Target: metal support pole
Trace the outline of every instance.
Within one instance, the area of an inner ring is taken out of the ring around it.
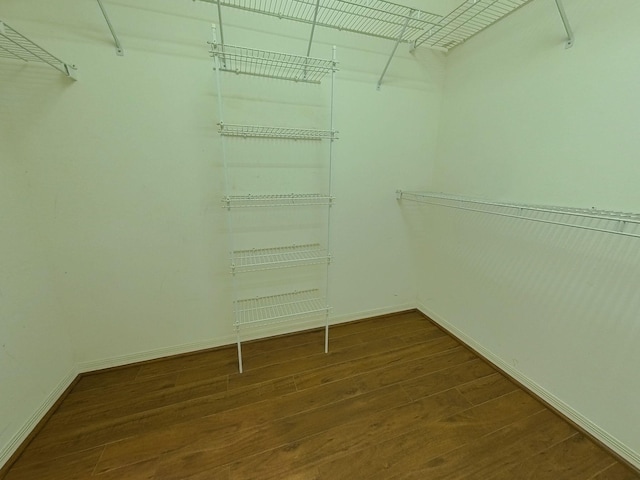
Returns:
[[[337,49],[335,44],[332,49],[332,56],[333,66],[331,74],[330,111],[330,116],[329,120],[330,124],[331,138],[329,141],[329,161],[328,170],[329,196],[332,200],[333,190],[333,183],[332,179],[333,175],[334,144],[336,139],[335,130],[334,112],[335,100],[335,82],[337,59]],[[325,313],[325,353],[329,352],[329,318],[330,310],[329,303],[330,281],[330,260],[327,264],[325,294],[327,311]],[[326,246],[328,254],[331,255],[331,216],[333,203],[331,199],[327,209],[327,241]]]
[[[116,46],[116,54],[120,56],[124,56],[124,50],[119,40],[111,23],[107,13],[102,3],[102,0],[97,0],[97,1],[111,33],[115,42]]]
[[[212,53],[214,61],[215,78],[217,90],[218,111],[219,124],[222,130],[224,127],[224,113],[221,70],[224,59],[223,49],[224,45],[218,42],[216,25],[212,25]],[[224,186],[225,194],[223,202],[226,206],[227,210],[226,216],[227,220],[229,251],[230,257],[233,258],[234,245],[234,241],[233,237],[234,227],[231,209],[230,198],[231,188],[229,168],[227,153],[226,140],[224,135],[220,135],[220,142],[224,173]],[[243,365],[241,339],[240,325],[237,321],[238,317],[238,283],[235,270],[232,263],[232,285],[233,307],[233,316],[235,325],[239,372],[243,374]]]
[[[236,325],[237,348],[238,360],[239,369],[239,373],[243,373],[242,349],[241,345],[240,330],[238,325]]]
[[[571,48],[574,44],[574,35],[566,13],[562,0],[555,0],[566,31],[568,36],[568,39],[566,43],[565,48]]]
[[[391,54],[387,63],[377,84],[377,89],[380,90],[382,83],[388,69],[395,54],[400,43],[403,39],[410,20],[415,12],[413,9],[410,14],[406,19],[400,34],[397,39]]]

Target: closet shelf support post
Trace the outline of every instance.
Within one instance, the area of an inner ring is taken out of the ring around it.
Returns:
[[[403,41],[406,30],[412,17],[415,12],[413,9],[410,14],[406,18],[401,31],[399,35],[396,40],[394,47],[388,60],[377,84],[377,89],[380,90],[383,80],[394,56],[400,43]]]
[[[568,19],[562,0],[555,0],[563,23],[567,34],[568,35],[568,39],[566,43],[565,48],[571,48],[574,44],[574,34]]]
[[[124,50],[118,38],[114,28],[107,13],[101,0],[97,0],[99,6],[101,10],[110,31],[115,43],[116,47],[116,54],[119,56],[124,56]]]

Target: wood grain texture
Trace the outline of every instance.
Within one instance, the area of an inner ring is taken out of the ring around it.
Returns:
[[[7,473],[6,480],[41,479],[221,480],[274,479],[308,480],[329,479],[499,479],[506,478],[622,480],[640,479],[640,475],[623,465],[518,386],[417,312],[402,313],[331,327],[331,354],[322,353],[322,331],[311,331],[248,343],[244,349],[246,372],[238,375],[234,347],[169,358],[82,376]]]

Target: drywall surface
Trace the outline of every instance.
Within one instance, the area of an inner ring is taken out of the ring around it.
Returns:
[[[439,154],[430,190],[515,202],[640,211],[638,152],[640,148],[640,94],[637,87],[640,76],[640,39],[635,23],[640,16],[640,3],[630,0],[615,2],[568,0],[564,3],[576,35],[575,47],[565,51],[563,27],[553,2],[533,2],[448,55],[446,89],[439,139]],[[418,300],[427,313],[442,321],[536,388],[633,462],[640,466],[640,412],[637,407],[640,384],[637,367],[640,361],[639,283],[640,277],[639,239],[435,207],[404,206],[403,212],[415,235],[416,253],[422,265]]]
[[[44,234],[36,222],[41,213],[34,210],[34,198],[40,196],[31,181],[31,173],[35,163],[13,155],[4,148],[24,127],[19,108],[25,97],[38,97],[44,111],[51,96],[36,82],[12,83],[14,73],[10,70],[0,70],[0,468],[4,463],[73,378],[74,366],[70,340],[60,307],[44,241]],[[15,115],[7,116],[6,111],[15,111]]]
[[[208,43],[217,9],[210,3],[168,0],[109,1],[104,3],[126,52],[123,57],[116,56],[113,41],[95,2],[24,2],[5,0],[0,13],[68,61],[77,64],[79,81],[62,88],[44,113],[39,102],[26,98],[19,108],[29,127],[8,141],[7,151],[22,158],[41,159],[29,179],[40,192],[36,205],[47,237],[53,274],[72,334],[77,362],[85,369],[155,355],[234,341],[226,218],[221,202],[224,191],[220,142],[217,134],[218,104]],[[349,33],[317,30],[312,55],[330,58],[332,45],[337,43],[340,68],[336,85],[335,125],[341,136],[335,145],[332,247],[333,261],[330,274],[332,322],[414,306],[416,289],[406,234],[397,234],[403,220],[392,199],[397,185],[419,186],[418,180],[429,175],[434,155],[443,76],[443,59],[440,53],[425,51],[412,55],[403,45],[389,71],[381,92],[374,88],[393,45],[389,41],[361,40]],[[284,85],[270,79],[241,94],[234,82],[241,77],[227,74],[223,80],[233,94],[225,106],[238,123],[288,124],[294,117],[313,123],[328,119],[322,97],[330,94],[326,85],[320,86],[320,98],[305,94],[297,84]],[[225,14],[225,40],[230,43],[305,54],[309,27],[228,10]],[[297,192],[309,187],[288,177],[296,162],[315,168],[316,157],[299,159],[301,148],[286,141],[253,148],[253,153],[263,151],[268,168],[259,174],[270,180],[270,190],[252,193]],[[35,76],[41,84],[60,84],[59,74],[38,65],[14,67],[16,83]],[[284,101],[277,96],[292,91]],[[257,233],[257,244],[265,240]]]
[[[640,66],[635,60],[640,53],[639,34],[634,26],[640,12],[640,4],[632,0],[623,0],[614,3],[591,0],[568,0],[563,2],[576,36],[575,45],[569,49],[564,48],[566,35],[554,2],[532,2],[452,52],[447,60],[446,92],[439,136],[438,160],[433,188],[450,192],[496,199],[628,211],[636,211],[640,202],[640,192],[635,186],[640,175],[636,154],[640,146],[639,123],[640,92],[637,88]]]

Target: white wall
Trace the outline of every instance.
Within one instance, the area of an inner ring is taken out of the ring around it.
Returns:
[[[19,201],[3,202],[4,209],[41,233],[42,244],[23,246],[32,263],[21,275],[49,267],[50,277],[34,277],[32,287],[15,286],[15,303],[31,293],[46,304],[54,287],[59,303],[55,318],[69,328],[72,343],[54,342],[63,355],[58,373],[48,371],[50,354],[45,351],[24,359],[30,369],[44,368],[28,377],[52,379],[35,392],[30,382],[14,379],[23,362],[0,364],[2,375],[13,379],[1,387],[27,400],[24,411],[10,417],[0,409],[0,445],[14,434],[4,426],[20,425],[66,373],[72,361],[83,370],[229,342],[233,339],[225,213],[220,205],[223,189],[220,150],[216,131],[217,109],[212,67],[207,44],[216,9],[213,5],[187,0],[104,1],[126,52],[124,57],[116,56],[111,36],[95,2],[3,0],[0,17],[78,68],[79,82],[73,83],[42,64],[24,65],[2,60],[0,121],[12,126],[11,134],[3,136],[2,163],[7,157],[26,171],[23,184],[12,184],[12,198],[31,198],[31,211],[23,211]],[[392,47],[391,42],[362,39],[346,33],[318,30],[313,55],[327,57],[336,43],[341,64],[336,90],[336,126],[341,132],[334,163],[333,264],[331,268],[332,321],[343,321],[414,306],[416,289],[406,232],[402,233],[402,218],[393,201],[396,185],[420,186],[421,178],[429,176],[434,157],[443,78],[443,55],[425,50],[410,56],[405,45],[400,49],[379,92],[374,88]],[[226,19],[228,42],[304,54],[309,27],[229,11]],[[43,332],[50,318],[39,311],[26,331]],[[21,353],[28,347],[17,337],[6,337],[7,351]],[[287,106],[274,104],[271,113],[275,124],[286,118]],[[271,86],[250,95],[269,94]]]
[[[46,234],[37,223],[47,214],[36,209],[37,200],[41,193],[31,180],[32,169],[37,167],[39,160],[30,161],[4,148],[24,125],[19,106],[25,98],[35,97],[45,111],[54,97],[60,94],[58,82],[45,88],[33,77],[24,77],[22,82],[8,84],[4,82],[15,78],[17,72],[9,68],[0,70],[0,109],[3,113],[9,109],[16,113],[9,118],[0,114],[0,466],[5,461],[44,413],[43,406],[55,400],[74,377],[74,362],[68,329],[63,317],[45,243]]]
[[[640,76],[640,39],[637,28],[640,6],[636,1],[565,0],[565,6],[577,36],[574,48],[564,50],[564,30],[553,2],[533,2],[452,52],[448,57],[445,95],[435,176],[424,184],[431,190],[517,202],[639,211],[640,94],[637,87]],[[638,319],[640,273],[639,242],[635,239],[440,208],[406,206],[405,217],[414,234],[416,252],[422,263],[419,293],[421,307],[520,378],[635,463],[640,466],[640,412],[637,407],[640,385],[637,367],[640,363],[640,323]]]

